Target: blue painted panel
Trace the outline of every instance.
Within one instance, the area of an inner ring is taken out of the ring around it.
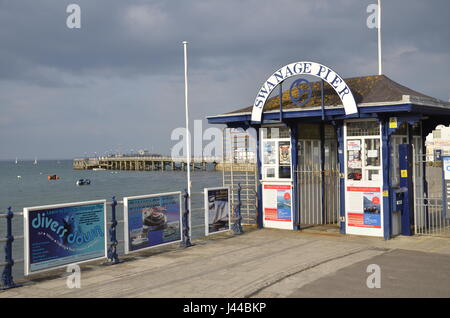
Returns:
[[[391,239],[392,235],[391,221],[392,215],[391,200],[390,195],[385,196],[384,194],[387,190],[388,194],[393,191],[390,187],[389,169],[383,169],[383,228],[384,232],[383,235],[385,240]],[[390,155],[389,132],[389,124],[388,120],[382,120],[382,162],[384,167],[390,167]]]
[[[343,175],[345,174],[344,150],[344,123],[340,121],[337,128],[338,146],[339,168],[340,174]],[[340,177],[340,217],[345,219],[345,179]],[[339,222],[340,226],[340,233],[345,234],[346,232],[346,222]]]

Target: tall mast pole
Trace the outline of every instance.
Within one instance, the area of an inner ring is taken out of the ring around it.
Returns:
[[[382,75],[382,59],[381,40],[381,0],[378,0],[377,20],[378,36],[378,71],[379,75]]]
[[[188,67],[187,58],[188,60],[187,52],[187,48],[188,42],[183,40],[184,52],[184,65],[185,87],[185,103],[186,125],[186,153],[187,175],[187,190],[189,198],[188,197],[189,203],[189,208],[190,210],[191,194],[191,188],[190,169],[191,153],[190,155],[191,145],[191,138],[189,128],[189,119],[188,96]]]

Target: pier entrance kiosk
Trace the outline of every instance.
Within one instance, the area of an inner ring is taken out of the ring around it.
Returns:
[[[384,76],[367,76],[344,79],[328,67],[314,62],[297,62],[282,67],[264,82],[252,106],[225,114],[207,117],[210,124],[225,124],[229,127],[256,131],[257,203],[255,217],[259,227],[299,230],[318,225],[334,226],[342,233],[383,237],[387,239],[399,234],[412,235],[417,224],[426,224],[428,209],[415,201],[414,195],[421,197],[426,189],[424,161],[414,161],[414,157],[423,155],[425,137],[439,124],[449,125],[450,121],[450,103],[427,96],[399,84]],[[275,87],[279,87],[278,95],[274,93]],[[319,79],[311,82],[311,76]],[[289,84],[287,91],[281,88]]]

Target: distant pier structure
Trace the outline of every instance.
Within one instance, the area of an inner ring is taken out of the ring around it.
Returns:
[[[73,159],[73,169],[78,170],[95,170],[99,169],[114,170],[137,171],[185,171],[187,167],[186,158],[174,158],[166,156],[110,156],[112,157],[85,158]],[[212,157],[204,157],[202,158],[192,158],[190,164],[192,170],[202,170],[200,171],[216,170],[222,158]]]

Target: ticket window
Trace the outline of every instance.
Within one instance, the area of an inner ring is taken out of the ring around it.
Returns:
[[[353,183],[377,182],[381,180],[382,173],[381,166],[381,150],[380,129],[378,121],[364,121],[360,122],[347,122],[346,147],[347,180]]]
[[[263,226],[270,228],[287,229],[291,230],[294,229],[292,189],[291,145],[290,130],[284,127],[266,127],[261,129],[261,144],[262,194],[263,222]]]
[[[375,120],[348,120],[345,125],[345,139],[344,143],[345,149],[344,153],[346,168],[345,191],[345,212],[346,234],[365,235],[383,237],[383,212],[382,197],[383,181],[381,135],[381,126],[379,122]]]
[[[290,132],[289,128],[281,127],[261,128],[261,139],[262,145],[261,149],[262,153],[262,178],[266,181],[291,181],[291,149]]]

